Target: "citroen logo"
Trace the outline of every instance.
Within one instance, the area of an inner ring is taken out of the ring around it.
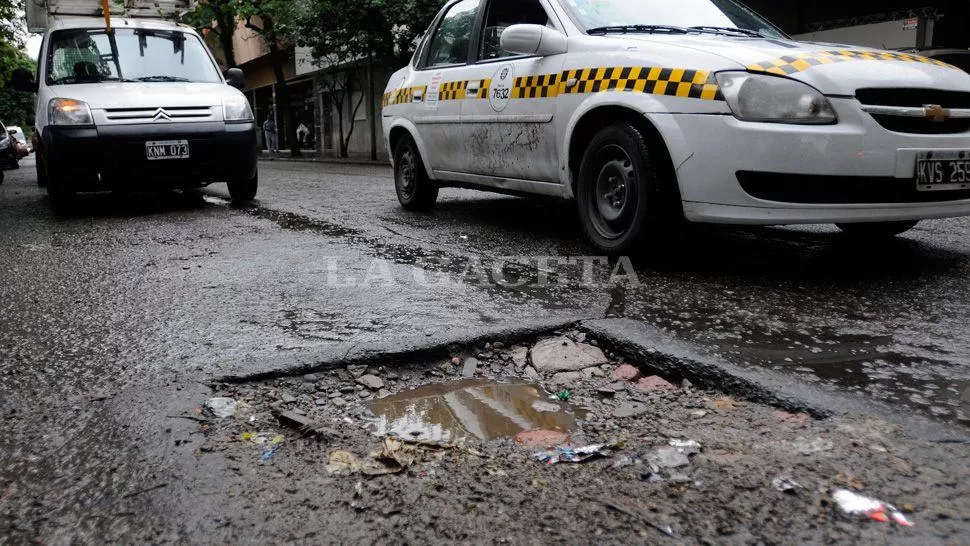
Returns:
[[[166,113],[164,109],[158,108],[155,113],[153,117],[153,122],[166,121],[171,121],[170,116]]]
[[[929,104],[931,105],[924,105],[924,118],[934,122],[941,123],[950,117],[951,113],[949,109],[944,108],[940,105]]]

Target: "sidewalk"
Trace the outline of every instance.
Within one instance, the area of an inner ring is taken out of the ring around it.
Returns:
[[[369,159],[355,158],[344,158],[322,155],[316,151],[303,151],[302,157],[292,158],[289,150],[280,150],[279,154],[272,154],[262,149],[259,156],[259,161],[273,161],[323,163],[381,166],[390,166],[389,160],[384,159],[380,159],[373,161]]]

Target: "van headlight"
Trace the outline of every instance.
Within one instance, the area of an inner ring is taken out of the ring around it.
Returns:
[[[715,75],[721,90],[734,116],[742,121],[797,124],[835,124],[838,119],[831,102],[815,88],[801,82],[784,77],[743,72],[722,72]]]
[[[241,96],[235,96],[223,99],[224,121],[229,122],[250,122],[254,121],[254,115],[247,99]]]
[[[90,108],[87,103],[78,100],[65,98],[55,98],[50,101],[49,106],[49,120],[52,125],[77,126],[89,126],[94,125],[94,121]]]

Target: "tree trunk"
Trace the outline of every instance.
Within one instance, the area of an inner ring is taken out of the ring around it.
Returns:
[[[217,34],[225,57],[227,68],[233,68],[237,66],[234,54],[233,36],[235,29],[236,22],[231,14],[221,14],[217,20],[217,25],[219,30]]]
[[[273,65],[273,69],[276,79],[277,110],[282,103],[283,118],[286,142],[291,152],[291,157],[301,157],[302,153],[300,149],[300,145],[296,135],[296,127],[294,121],[293,113],[290,107],[290,97],[288,88],[286,82],[283,67],[283,57],[287,52],[281,51],[276,43],[271,41],[269,44],[270,56]]]

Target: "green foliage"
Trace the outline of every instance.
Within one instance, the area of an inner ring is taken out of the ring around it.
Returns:
[[[24,37],[24,22],[22,12],[21,0],[0,0],[0,42],[22,45]]]
[[[25,68],[32,72],[36,70],[34,62],[21,50],[14,44],[7,42],[0,42],[0,118],[6,125],[18,125],[24,127],[31,126],[27,122],[33,118],[34,112],[34,95],[30,93],[23,93],[12,90],[9,85],[12,71],[17,68]]]
[[[353,60],[364,59],[373,56],[377,61],[394,68],[404,65],[413,53],[417,38],[425,31],[444,0],[308,0],[304,9],[293,16],[297,29],[298,43],[311,48],[315,57],[327,65],[340,65]]]

